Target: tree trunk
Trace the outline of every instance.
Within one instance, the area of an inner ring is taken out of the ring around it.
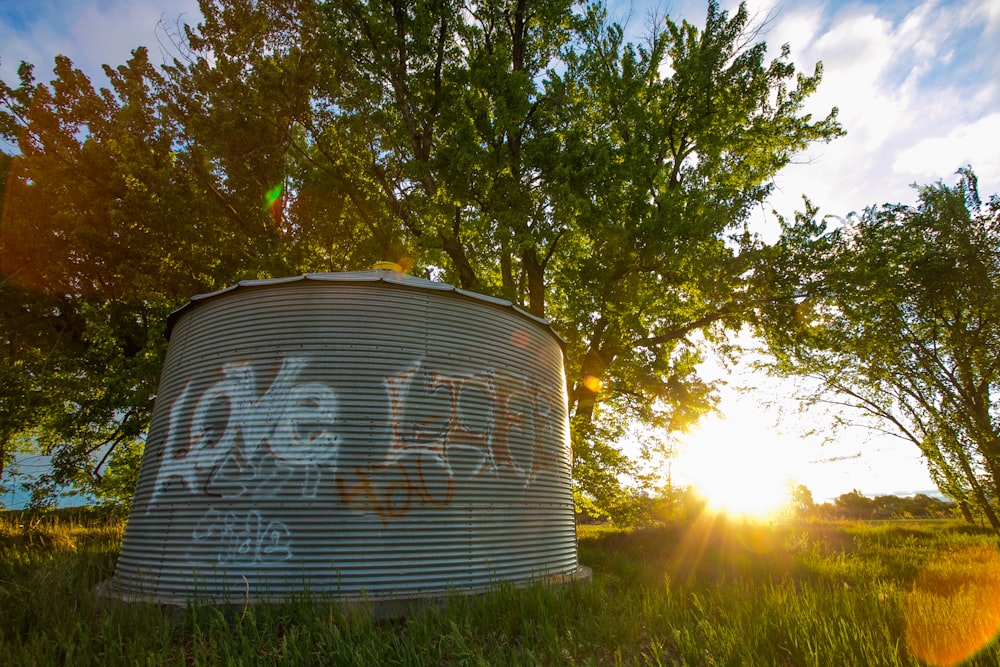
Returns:
[[[513,302],[518,302],[518,296],[513,274],[513,264],[507,239],[501,239],[500,262],[501,276],[504,293],[505,298]]]
[[[525,269],[528,285],[528,292],[529,312],[538,317],[545,317],[545,296],[544,267],[539,260],[534,247],[531,247],[524,251],[522,261]]]
[[[1000,534],[1000,520],[994,510],[989,498],[979,482],[964,456],[962,456],[962,462],[967,478],[975,496],[978,504],[985,514],[990,524],[994,531]]]
[[[617,351],[611,344],[600,347],[605,327],[605,322],[602,318],[597,324],[595,335],[592,339],[591,346],[581,362],[580,376],[575,383],[571,395],[571,411],[575,419],[582,418],[586,423],[592,419],[594,409],[604,388],[604,379],[607,368],[617,355]]]
[[[448,235],[442,230],[439,235],[442,243],[442,247],[449,256],[458,271],[461,288],[475,291],[478,281],[476,274],[469,260],[460,238],[461,216],[460,210],[456,207],[452,228],[452,234]]]
[[[974,525],[975,521],[968,501],[964,500],[961,500],[957,503],[962,514],[967,523]]]

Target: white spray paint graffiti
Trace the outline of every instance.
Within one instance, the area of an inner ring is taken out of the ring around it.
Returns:
[[[224,513],[211,509],[202,519],[193,532],[194,540],[202,542],[209,552],[216,554],[216,559],[219,564],[248,564],[287,561],[292,555],[289,539],[290,534],[286,525],[277,521],[270,521],[266,523],[261,513],[255,509],[245,513],[229,512]]]
[[[296,382],[308,361],[301,358],[286,358],[272,383],[262,393],[257,373],[250,364],[243,362],[226,363],[222,368],[223,379],[211,385],[190,408],[192,381],[188,382],[171,407],[167,437],[151,501],[155,501],[171,479],[180,479],[187,491],[228,498],[262,490],[269,493],[278,489],[268,485],[290,472],[299,472],[298,484],[303,497],[315,497],[323,467],[336,460],[338,451],[336,394],[327,384],[315,382]]]
[[[472,488],[478,478],[503,478],[515,488],[527,489],[542,469],[556,469],[562,454],[557,396],[541,393],[531,377],[517,377],[491,369],[469,374],[444,373],[425,367],[424,361],[383,379],[387,396],[388,442],[372,444],[370,462],[339,469],[341,418],[335,389],[323,382],[300,380],[310,360],[289,356],[267,385],[265,371],[244,361],[223,364],[220,378],[196,397],[193,380],[187,382],[171,406],[161,461],[147,512],[168,488],[221,501],[242,498],[250,501],[267,500],[286,487],[303,499],[315,498],[325,475],[329,476],[344,507],[376,516],[383,524],[407,514],[418,504],[442,507],[452,502],[458,484]],[[196,552],[220,563],[258,563],[282,560],[292,557],[291,532],[286,524],[267,519],[261,511],[228,508],[210,507],[192,534]]]
[[[391,442],[388,454],[370,466],[342,472],[336,480],[341,501],[364,511],[375,513],[383,524],[407,514],[415,504],[443,507],[452,501],[457,477],[472,486],[476,477],[503,477],[525,489],[533,482],[540,470],[558,465],[559,440],[556,435],[555,409],[530,378],[517,378],[491,370],[470,374],[447,374],[425,369],[419,364],[385,379],[390,405]],[[411,404],[421,407],[410,411]],[[438,410],[429,409],[436,403]]]
[[[251,494],[272,494],[290,480],[298,487],[302,498],[315,497],[323,469],[336,459],[338,450],[336,394],[325,383],[297,381],[308,362],[301,358],[286,358],[272,382],[263,390],[256,370],[246,362],[226,363],[222,368],[222,379],[208,387],[192,405],[192,381],[187,383],[171,407],[167,438],[150,503],[151,507],[172,480],[179,480],[186,491],[226,499]],[[192,534],[194,542],[215,555],[219,563],[256,563],[286,560],[292,556],[288,527],[280,521],[268,521],[260,511],[222,513],[212,507],[204,516]]]

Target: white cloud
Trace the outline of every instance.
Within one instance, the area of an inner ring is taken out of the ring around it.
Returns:
[[[777,16],[775,28],[766,35],[771,55],[777,55],[781,46],[786,43],[790,45],[792,58],[796,60],[796,53],[804,51],[805,47],[813,42],[820,29],[822,14],[821,8],[805,8],[792,11],[782,10]],[[811,74],[812,68],[811,64],[803,63],[805,70]]]
[[[66,50],[64,41],[61,34],[54,26],[46,24],[37,24],[22,30],[2,22],[0,26],[0,44],[4,44],[0,52],[0,77],[13,84],[20,61],[25,61],[35,65],[36,74],[50,70],[55,55]],[[54,47],[55,51],[49,51],[50,47]]]
[[[161,4],[157,3],[129,2],[120,0],[111,5],[102,3],[88,6],[75,20],[70,33],[73,44],[92,59],[115,66],[128,60],[132,50],[141,45],[149,48],[154,61],[158,57],[157,34],[157,26],[161,19],[169,24],[183,11],[191,12],[197,8],[186,8],[175,2]],[[189,13],[187,19],[194,22],[200,15],[195,11],[193,15]]]
[[[944,135],[928,137],[899,152],[892,166],[894,172],[912,180],[923,183],[941,178],[943,170],[951,174],[960,167],[970,164],[977,173],[982,175],[980,186],[984,195],[1000,193],[1000,183],[997,176],[1000,172],[1000,154],[997,150],[995,141],[1000,135],[1000,112],[995,112],[974,122],[957,126]]]
[[[879,148],[894,129],[906,122],[907,105],[900,102],[901,90],[886,88],[884,78],[896,54],[895,44],[892,38],[892,24],[870,13],[859,13],[840,20],[816,42],[809,53],[824,63],[824,80],[811,108],[827,109],[836,105],[840,111],[840,119],[851,137],[850,142],[865,153]]]
[[[980,2],[959,3],[961,12],[970,14],[970,21],[977,23],[983,23],[986,33],[995,33],[1000,32],[1000,3],[995,0],[988,0]]]
[[[801,16],[828,16],[827,21],[801,49],[792,38],[793,56],[804,70],[817,60],[824,62],[824,79],[817,94],[807,102],[807,110],[819,118],[836,105],[847,136],[827,145],[814,146],[778,176],[771,204],[786,217],[800,207],[803,192],[826,213],[842,215],[869,205],[890,202],[911,203],[915,197],[911,182],[953,181],[956,167],[971,162],[979,177],[983,195],[997,192],[1000,160],[990,138],[997,136],[1000,90],[995,77],[975,74],[997,72],[995,49],[989,47],[984,12],[960,11],[932,0],[915,7],[904,16],[893,17],[876,4],[854,4],[823,14],[824,7],[783,12],[789,26]],[[774,33],[786,34],[790,29],[783,22]]]
[[[148,46],[154,63],[160,61],[157,27],[161,17],[170,24],[183,14],[186,21],[195,22],[200,17],[196,0],[93,0],[89,2],[61,2],[54,0],[36,0],[31,9],[18,12],[17,22],[12,19],[14,12],[0,11],[0,57],[2,61],[0,77],[9,83],[15,83],[17,65],[22,60],[34,64],[37,79],[48,81],[56,54],[66,55],[92,78],[100,77],[103,63],[115,66],[125,63],[137,46]]]
[[[930,67],[941,46],[941,42],[933,39],[936,34],[948,33],[950,28],[941,24],[942,17],[941,12],[935,12],[935,2],[927,2],[913,9],[901,22],[899,26],[894,32],[894,39],[899,44],[901,52],[908,52],[915,60],[914,69],[922,69]],[[950,59],[946,57],[945,62]]]

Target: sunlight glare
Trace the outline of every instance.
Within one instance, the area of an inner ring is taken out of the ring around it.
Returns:
[[[911,655],[928,664],[938,667],[951,667],[967,660],[993,641],[1000,632],[1000,558],[994,548],[971,546],[966,548],[942,550],[929,559],[918,575],[911,590],[905,592],[903,603],[906,643]]]
[[[786,507],[794,477],[796,456],[787,443],[766,432],[748,432],[739,426],[718,418],[710,418],[701,426],[683,438],[685,448],[677,461],[678,474],[695,487],[705,499],[709,509],[735,517],[766,518],[776,515]]]

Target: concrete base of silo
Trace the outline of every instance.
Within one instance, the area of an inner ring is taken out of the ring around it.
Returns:
[[[430,592],[425,594],[400,596],[384,595],[345,598],[332,595],[314,594],[304,591],[300,597],[265,598],[248,596],[242,599],[188,598],[146,594],[131,590],[124,590],[113,578],[96,585],[92,591],[99,607],[108,608],[156,608],[171,618],[178,619],[186,609],[200,606],[218,608],[223,610],[240,611],[260,605],[277,605],[301,601],[338,605],[345,613],[364,613],[375,619],[401,618],[433,607],[444,608],[450,599],[474,596],[485,596],[512,582],[498,581],[496,585],[479,589],[456,589],[445,592]],[[538,585],[549,588],[588,583],[592,578],[592,569],[581,564],[574,572],[567,574],[556,574],[532,581],[512,584],[516,589],[523,589]]]

